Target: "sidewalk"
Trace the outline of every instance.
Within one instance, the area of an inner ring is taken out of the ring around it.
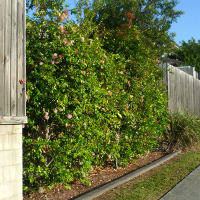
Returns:
[[[179,183],[171,190],[164,196],[159,200],[200,200],[200,166],[198,167],[184,179]]]

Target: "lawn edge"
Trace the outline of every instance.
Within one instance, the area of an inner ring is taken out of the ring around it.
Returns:
[[[167,154],[169,155],[164,156],[157,160],[149,164],[144,166],[125,175],[114,180],[97,187],[88,192],[87,192],[71,199],[76,200],[91,200],[99,196],[112,189],[129,181],[151,170],[157,167],[181,153],[181,151],[176,151],[174,152]]]

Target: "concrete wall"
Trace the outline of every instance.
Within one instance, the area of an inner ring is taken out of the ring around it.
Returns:
[[[22,200],[22,125],[0,125],[0,200]]]

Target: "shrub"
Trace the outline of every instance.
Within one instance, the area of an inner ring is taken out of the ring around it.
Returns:
[[[24,130],[24,188],[25,192],[44,186],[48,186],[58,183],[62,183],[68,187],[70,182],[77,179],[87,183],[87,176],[91,170],[92,165],[102,165],[109,162],[116,165],[125,164],[127,160],[137,155],[143,154],[157,144],[158,138],[166,128],[167,121],[166,96],[164,88],[159,82],[161,80],[160,71],[156,66],[156,59],[153,55],[146,57],[150,51],[144,47],[141,40],[134,39],[134,50],[123,53],[123,48],[117,52],[106,51],[102,46],[102,38],[99,37],[98,28],[88,18],[80,25],[67,21],[60,22],[60,17],[65,13],[61,10],[48,10],[38,7],[35,18],[27,18],[27,93],[28,97],[27,108],[28,124]],[[48,11],[48,17],[44,18],[44,13]],[[126,46],[129,41],[125,41]]]

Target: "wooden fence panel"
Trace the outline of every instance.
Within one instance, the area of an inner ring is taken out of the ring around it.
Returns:
[[[164,79],[168,81],[167,82],[168,87],[168,103],[169,111],[173,113],[180,112],[190,113],[192,114],[199,115],[200,117],[200,80],[197,79],[181,70],[170,65],[168,65],[168,71],[167,76],[169,77]]]
[[[26,72],[25,67],[25,16],[25,0],[0,0],[0,56],[0,124],[8,124],[23,123],[27,122],[25,109],[26,103],[26,99],[25,82],[26,78],[25,76]]]

